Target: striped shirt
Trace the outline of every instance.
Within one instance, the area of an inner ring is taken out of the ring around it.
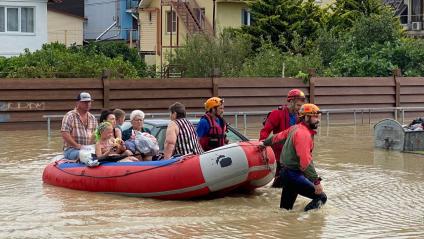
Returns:
[[[62,121],[61,132],[69,132],[73,138],[78,144],[85,145],[89,145],[94,143],[92,141],[94,132],[97,126],[97,120],[89,111],[87,116],[88,120],[87,125],[82,122],[80,114],[75,109],[66,113]],[[64,141],[64,149],[70,148],[66,141]]]
[[[177,135],[177,139],[175,147],[174,154],[184,155],[189,154],[194,154],[198,155],[203,153],[203,149],[199,143],[195,129],[192,123],[191,123],[185,118],[181,118],[174,121],[177,125],[179,129],[179,134]]]

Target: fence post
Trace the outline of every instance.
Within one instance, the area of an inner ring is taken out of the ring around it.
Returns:
[[[212,78],[212,96],[214,96],[218,97],[219,95],[219,86],[215,79],[216,78]]]
[[[315,81],[314,77],[316,77],[316,69],[310,69],[308,70],[309,86],[309,99],[310,103],[315,103]]]
[[[311,78],[309,82],[309,97],[310,103],[315,103],[315,78]]]
[[[110,107],[110,101],[109,97],[110,91],[110,79],[111,71],[109,70],[104,70],[103,69],[101,78],[103,86],[103,108],[105,109],[109,109]]]
[[[50,117],[47,117],[47,121],[48,135],[48,140],[50,143],[51,135],[51,121]]]
[[[393,70],[393,78],[395,82],[395,108],[400,107],[400,81],[399,77],[401,77],[401,70],[398,68],[397,68]],[[398,109],[395,109],[395,120],[397,120],[397,113]]]

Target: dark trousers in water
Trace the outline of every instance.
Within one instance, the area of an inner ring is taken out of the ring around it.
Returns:
[[[281,196],[280,207],[289,210],[291,210],[299,193],[302,196],[312,199],[312,201],[305,207],[305,211],[318,208],[322,205],[326,203],[327,199],[325,193],[319,194],[320,195],[315,194],[314,184],[305,177],[301,171],[297,170],[291,170],[286,168],[282,168],[281,171],[280,178],[282,182],[282,186],[283,188]]]
[[[274,180],[272,184],[272,187],[276,188],[280,188],[282,187],[281,176],[280,178],[281,172],[281,165],[279,161],[277,161],[276,173],[275,174]]]

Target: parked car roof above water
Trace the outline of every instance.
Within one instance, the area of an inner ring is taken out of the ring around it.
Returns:
[[[166,130],[168,125],[170,121],[169,119],[145,119],[144,122],[144,127],[150,130],[152,135],[155,136],[158,141],[161,150],[163,150],[164,143],[166,135]],[[230,125],[228,127],[227,138],[229,139],[229,143],[231,143],[243,141],[248,141],[249,139]],[[131,127],[131,121],[127,121],[123,123],[122,129],[125,130]],[[196,127],[200,119],[196,118],[189,118],[189,121]]]

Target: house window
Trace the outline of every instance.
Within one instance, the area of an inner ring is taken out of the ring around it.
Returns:
[[[166,19],[167,25],[166,27],[167,33],[176,32],[177,24],[177,19],[176,12],[174,11],[167,11],[166,13],[167,21]]]
[[[15,32],[30,33],[34,33],[34,24],[35,26],[34,17],[34,8],[28,7],[14,7],[0,6],[0,32]]]
[[[32,8],[21,8],[21,32],[25,32],[32,33],[34,32],[34,9]]]
[[[242,25],[245,25],[250,26],[251,24],[251,17],[250,13],[248,9],[242,9],[242,14],[241,12],[242,18],[241,16],[242,20]]]
[[[193,9],[195,14],[196,19],[200,25],[202,29],[203,27],[204,29],[205,15],[205,8],[195,8]]]
[[[4,7],[0,7],[0,32],[4,32],[5,30],[5,15],[4,13],[5,9]]]
[[[19,10],[18,8],[7,8],[7,31],[14,32],[20,31],[19,30],[19,18],[18,14]]]

